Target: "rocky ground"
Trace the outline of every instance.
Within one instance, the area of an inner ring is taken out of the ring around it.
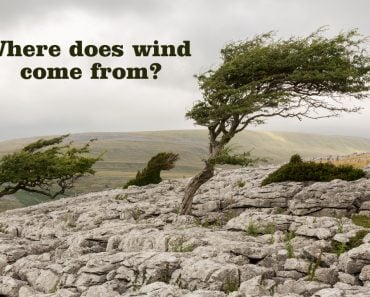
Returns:
[[[370,297],[370,230],[355,224],[350,217],[355,213],[370,215],[370,179],[365,178],[351,182],[336,180],[331,182],[306,184],[289,182],[259,187],[261,180],[275,168],[262,168],[221,171],[208,183],[201,188],[194,201],[194,216],[178,216],[180,203],[187,180],[165,181],[158,185],[113,190],[64,199],[31,207],[0,213],[0,296],[41,297],[51,296],[68,297],[82,296],[101,297],[135,296],[168,297],[240,297],[263,296],[288,297],[308,296],[323,297]]]

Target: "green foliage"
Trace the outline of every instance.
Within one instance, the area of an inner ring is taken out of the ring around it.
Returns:
[[[321,251],[316,261],[311,262],[309,266],[307,274],[308,274],[308,280],[310,281],[314,281],[315,279],[316,271],[318,267],[320,267],[322,255],[323,252]]]
[[[273,214],[284,214],[286,210],[287,209],[285,209],[281,207],[275,207],[273,210]]]
[[[292,231],[288,231],[287,233],[286,231],[285,237],[284,239],[287,252],[288,259],[289,258],[293,258],[295,257],[294,253],[294,249],[292,244],[292,240],[295,236],[295,233]]]
[[[365,228],[370,228],[370,217],[365,215],[353,215],[351,219],[354,224]]]
[[[245,231],[247,235],[254,236],[256,237],[257,236],[260,234],[268,234],[273,235],[276,231],[276,225],[272,223],[269,223],[262,228],[258,228],[258,227],[253,220],[250,220],[248,224],[245,228]]]
[[[176,239],[170,242],[171,251],[174,252],[180,252],[182,253],[189,252],[193,251],[195,247],[192,244],[186,245],[186,241],[185,237],[182,236],[182,237]]]
[[[337,227],[338,225],[337,232],[339,233],[343,233],[344,229],[344,225],[343,218],[341,217],[336,219],[337,221]]]
[[[332,252],[336,254],[338,257],[343,253],[349,250],[350,249],[347,245],[347,244],[343,242],[339,242],[334,240],[332,240],[331,244],[331,248]]]
[[[350,238],[348,244],[349,249],[351,249],[360,246],[362,243],[363,245],[363,238],[370,232],[367,230],[360,230],[356,232],[356,235]]]
[[[292,164],[302,163],[303,161],[300,155],[299,154],[295,154],[291,156],[289,163]]]
[[[331,244],[332,252],[337,254],[338,256],[343,253],[361,245],[363,242],[363,238],[370,232],[367,230],[360,230],[356,232],[355,236],[351,237],[347,243],[340,242],[333,240],[332,240]]]
[[[125,202],[128,198],[128,194],[126,193],[124,194],[117,194],[114,199],[117,200],[122,200],[120,201],[125,200]]]
[[[227,294],[229,294],[235,291],[238,291],[239,287],[239,281],[230,277],[227,277],[225,284],[223,286],[223,290],[221,290]]]
[[[160,273],[160,277],[159,277],[158,281],[163,282],[169,284],[172,276],[172,270],[169,263],[167,262],[166,261],[164,269],[161,269]]]
[[[245,186],[246,183],[244,183],[246,182],[240,179],[236,182],[236,185],[241,188]]]
[[[276,231],[276,225],[272,223],[267,224],[264,228],[263,233],[264,234],[274,234]]]
[[[221,50],[222,62],[217,70],[210,70],[198,76],[199,84],[205,100],[199,101],[187,115],[200,125],[210,127],[228,120],[231,128],[237,116],[244,116],[240,123],[253,124],[259,124],[268,117],[275,116],[303,118],[308,117],[317,118],[316,110],[328,111],[330,117],[341,111],[357,111],[357,109],[349,109],[337,104],[344,94],[356,99],[367,97],[366,93],[369,89],[369,58],[366,51],[363,47],[366,41],[356,30],[341,33],[331,38],[325,37],[321,29],[305,37],[292,37],[286,40],[275,39],[272,32],[256,36],[252,39],[240,42],[233,42]],[[325,101],[316,98],[325,95]]]
[[[0,223],[0,233],[4,233],[7,234],[8,233],[7,229],[9,227],[5,224]]]
[[[223,165],[227,164],[230,165],[239,165],[245,167],[254,164],[259,161],[265,161],[262,159],[256,158],[252,158],[250,152],[245,152],[241,154],[230,154],[233,150],[233,148],[228,147],[224,147],[214,158],[212,158],[210,162],[215,165],[216,164]]]
[[[178,160],[178,154],[162,152],[158,154],[151,158],[147,165],[142,171],[138,171],[135,178],[128,181],[123,187],[126,188],[131,185],[142,186],[150,184],[159,184],[162,180],[159,173],[163,170],[169,170],[175,167],[174,163]]]
[[[367,174],[361,169],[357,169],[352,166],[336,166],[332,164],[328,163],[302,162],[298,158],[296,154],[291,158],[290,162],[282,166],[278,169],[269,175],[262,181],[261,186],[276,182],[291,181],[330,181],[334,179],[351,180],[355,180],[363,177]]]
[[[254,220],[250,220],[248,224],[245,229],[245,233],[246,231],[247,235],[254,236],[258,236],[259,234],[258,228],[253,221]]]
[[[6,195],[13,194],[20,190],[29,192],[33,192],[54,198],[59,195],[64,194],[67,189],[71,189],[76,181],[83,176],[95,173],[92,167],[102,157],[88,157],[90,142],[79,148],[72,146],[72,142],[65,144],[62,143],[68,135],[65,135],[46,140],[41,139],[24,147],[22,150],[3,156],[0,161],[0,197]]]

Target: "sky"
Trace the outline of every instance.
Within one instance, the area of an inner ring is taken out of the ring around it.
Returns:
[[[195,76],[220,64],[220,49],[230,42],[244,40],[259,34],[273,30],[281,38],[307,35],[322,26],[328,26],[327,36],[355,28],[365,36],[370,36],[370,2],[366,0],[252,0],[191,0],[81,0],[77,1],[69,0],[16,0],[8,1],[0,0],[0,40],[12,40],[18,44],[59,44],[62,51],[60,57],[0,57],[0,140],[24,137],[86,132],[114,132],[195,129],[193,121],[185,118],[185,114],[201,96]],[[346,114],[338,118],[315,120],[271,119],[265,124],[252,129],[357,136],[370,138],[370,100],[359,104],[363,109],[360,114]],[[139,80],[90,80],[89,75],[90,66],[97,61],[105,67],[123,67],[148,66],[159,62],[162,66],[157,79]],[[131,44],[152,44],[155,39],[161,44],[181,44],[185,39],[190,41],[191,57],[134,57]],[[81,67],[84,76],[79,80],[23,80],[18,73],[24,67],[62,67]],[[82,40],[85,45],[122,44],[125,52],[122,57],[69,57],[67,48],[77,40]]]

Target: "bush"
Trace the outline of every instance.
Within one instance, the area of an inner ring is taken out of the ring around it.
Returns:
[[[356,232],[355,236],[351,237],[347,243],[337,242],[339,241],[332,240],[331,244],[332,252],[337,254],[339,257],[339,255],[363,244],[363,238],[368,234],[368,230],[360,230]]]
[[[261,185],[263,186],[274,182],[293,181],[301,182],[302,181],[330,181],[334,179],[340,179],[349,181],[358,179],[363,177],[367,174],[361,169],[357,169],[352,166],[348,165],[336,166],[332,164],[328,163],[303,162],[299,155],[293,155],[290,160],[290,162],[282,166],[277,170],[269,175],[262,181]]]
[[[178,154],[162,152],[158,154],[151,158],[147,165],[142,171],[138,171],[135,178],[128,181],[124,186],[124,189],[131,185],[142,186],[150,184],[159,184],[162,180],[159,173],[163,170],[169,170],[174,168],[174,164],[178,159]]]

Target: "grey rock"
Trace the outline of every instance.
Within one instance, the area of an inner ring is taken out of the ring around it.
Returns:
[[[344,291],[337,288],[328,288],[319,291],[314,294],[313,297],[344,297],[345,295]]]
[[[15,297],[17,297],[20,289],[23,286],[27,284],[28,283],[6,276],[0,276],[0,294],[4,296]]]
[[[294,270],[302,273],[307,274],[307,273],[309,269],[310,263],[302,259],[292,258],[290,258],[286,260],[284,265],[284,269],[289,271],[290,270]]]
[[[338,270],[336,267],[332,267],[330,268],[317,268],[315,272],[315,277],[314,275],[315,280],[332,285],[333,285],[338,282]]]
[[[358,207],[363,203],[370,200],[370,181],[367,179],[361,179],[359,180],[350,182],[339,180],[334,180],[330,182],[317,182],[305,188],[294,196],[292,200],[289,203],[289,210],[296,215],[306,215],[319,212],[326,209],[328,214],[341,214],[343,215],[349,212],[355,212]],[[330,212],[330,210],[336,210],[336,212]]]
[[[181,297],[188,296],[249,297],[253,296],[296,297],[329,296],[342,293],[343,297],[367,296],[370,285],[368,270],[370,263],[369,245],[370,239],[364,237],[364,244],[342,254],[339,258],[332,252],[331,241],[347,242],[361,227],[355,225],[347,218],[338,219],[330,215],[368,211],[369,193],[369,179],[350,182],[336,181],[325,183],[304,184],[287,182],[260,187],[260,181],[277,167],[244,168],[233,170],[218,170],[216,175],[200,188],[194,199],[193,216],[179,216],[178,212],[187,179],[164,181],[159,184],[93,193],[53,201],[35,206],[0,213],[0,223],[8,233],[0,233],[0,293],[7,296],[36,297],[87,297],[91,296],[158,297],[168,296]],[[309,266],[320,261],[315,271],[314,281],[306,281]],[[288,241],[286,234],[289,230],[295,237]]]
[[[338,279],[340,282],[348,284],[352,286],[359,285],[359,281],[357,277],[353,275],[347,273],[339,272],[338,275]]]
[[[275,286],[275,282],[273,280],[265,279],[264,280],[261,276],[257,276],[255,277],[242,283],[241,284],[239,290],[242,293],[247,296],[255,297],[256,296],[270,295],[271,293],[272,288]]]
[[[190,293],[189,293],[183,296],[186,297],[226,297],[226,294],[222,292],[218,291],[199,290],[198,290],[195,291]]]
[[[370,265],[367,265],[363,267],[359,276],[359,279],[364,282],[369,281],[370,281]]]
[[[352,257],[350,257],[348,253],[340,254],[338,266],[340,270],[345,272],[349,274],[356,274],[360,272],[363,266],[365,266],[365,264],[360,261],[357,261],[356,257],[354,260]]]
[[[348,256],[353,259],[357,259],[365,262],[369,262],[370,264],[370,243],[365,243],[367,244],[363,244],[358,247],[352,249],[348,252]]]
[[[277,292],[281,294],[286,294],[293,293],[305,296],[311,296],[318,291],[325,288],[329,288],[330,286],[329,284],[319,283],[321,282],[314,281],[296,280],[298,281],[291,280],[287,280],[282,284],[277,286]]]

